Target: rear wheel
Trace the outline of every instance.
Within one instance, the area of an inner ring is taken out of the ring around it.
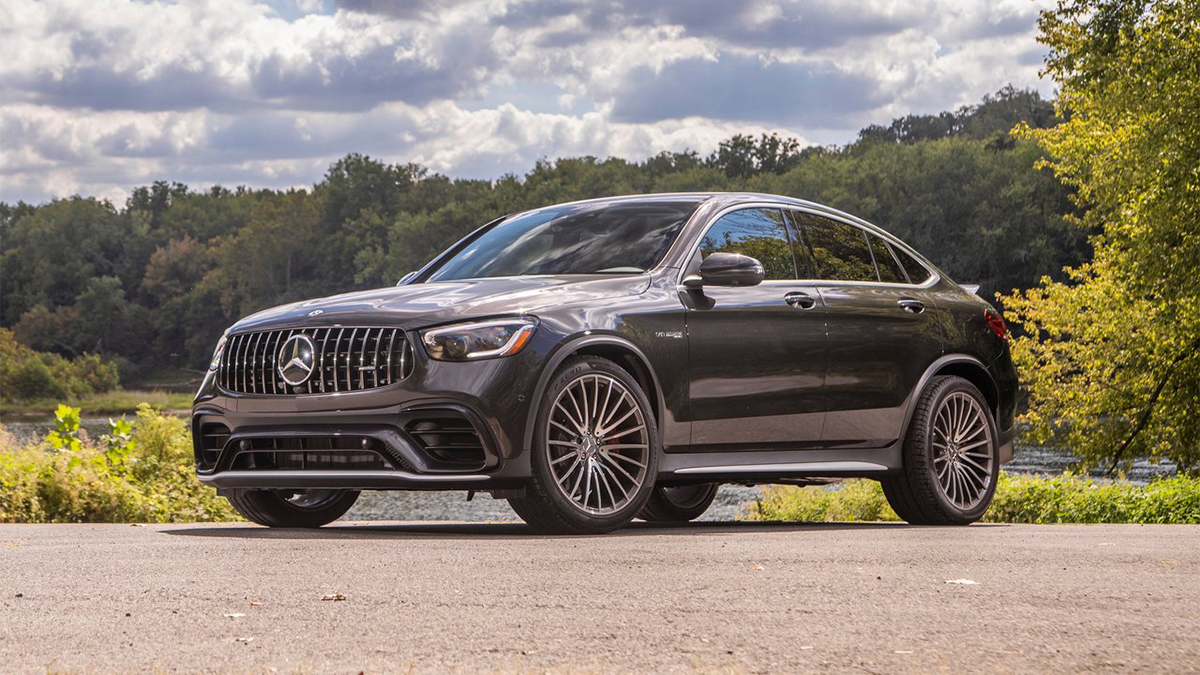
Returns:
[[[903,467],[900,474],[882,480],[885,495],[894,511],[903,519],[914,524],[964,525],[978,520],[986,511],[993,497],[999,472],[999,450],[994,420],[987,403],[977,388],[967,380],[954,376],[938,376],[930,381],[918,400],[903,451]]]
[[[527,523],[540,532],[585,534],[610,532],[628,523],[644,507],[657,476],[659,450],[658,433],[647,397],[630,374],[612,362],[598,357],[570,358],[555,375],[545,393],[540,406],[531,458],[532,476],[524,497],[509,499],[511,507]]]
[[[271,527],[298,528],[316,528],[337,520],[349,510],[358,498],[360,492],[351,490],[329,490],[316,489],[291,491],[281,490],[236,490],[226,496],[237,512],[254,523]]]
[[[707,483],[706,484],[675,486],[656,486],[638,517],[649,522],[687,522],[699,517],[707,510],[715,498],[719,487],[718,483]]]

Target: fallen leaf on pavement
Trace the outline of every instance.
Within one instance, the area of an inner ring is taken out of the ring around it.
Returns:
[[[346,601],[346,596],[341,593],[325,594],[321,598],[322,601]]]

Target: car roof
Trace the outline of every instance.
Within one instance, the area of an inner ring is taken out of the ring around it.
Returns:
[[[781,205],[801,207],[830,214],[852,221],[873,231],[881,232],[893,237],[881,228],[861,218],[819,203],[797,198],[767,193],[749,192],[731,192],[699,191],[697,192],[675,192],[601,197],[549,205],[511,214],[509,218],[550,208],[580,205],[606,205],[673,202],[691,202],[698,205],[710,202],[717,202],[725,206],[734,206],[740,203],[758,203],[767,202]]]

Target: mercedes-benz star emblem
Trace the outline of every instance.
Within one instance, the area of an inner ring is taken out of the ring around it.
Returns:
[[[292,336],[285,341],[280,350],[277,360],[277,370],[280,376],[287,384],[295,386],[305,383],[311,375],[314,368],[314,344],[308,335],[298,334]]]

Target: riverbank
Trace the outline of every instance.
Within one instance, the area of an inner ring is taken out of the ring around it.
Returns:
[[[6,424],[0,435],[0,522],[64,522],[195,521],[228,519],[235,516],[225,501],[195,480],[190,436],[184,418],[143,407],[126,436],[112,433],[107,418],[70,415],[65,425],[66,443],[51,422]],[[1064,453],[1046,449],[1018,447],[1017,456],[1002,475],[995,500],[984,520],[1013,523],[1200,523],[1200,478],[1154,475],[1148,469],[1164,470],[1163,465],[1148,466],[1145,479],[1110,481],[1103,478],[1071,475],[1052,468]],[[704,520],[819,521],[896,521],[877,482],[852,480],[821,488],[723,486]],[[514,519],[506,503],[481,496],[468,503],[465,492],[366,492],[346,518],[356,520],[454,520],[480,522]],[[60,446],[75,444],[77,449],[53,451],[46,437],[52,431]]]
[[[80,408],[80,415],[109,415],[134,414],[141,403],[148,403],[153,409],[171,412],[182,411],[190,409],[194,393],[190,391],[171,391],[163,389],[142,390],[138,389],[120,389],[93,395],[70,401],[72,406]],[[0,421],[34,421],[53,418],[53,412],[60,401],[53,398],[16,402],[0,401]]]

